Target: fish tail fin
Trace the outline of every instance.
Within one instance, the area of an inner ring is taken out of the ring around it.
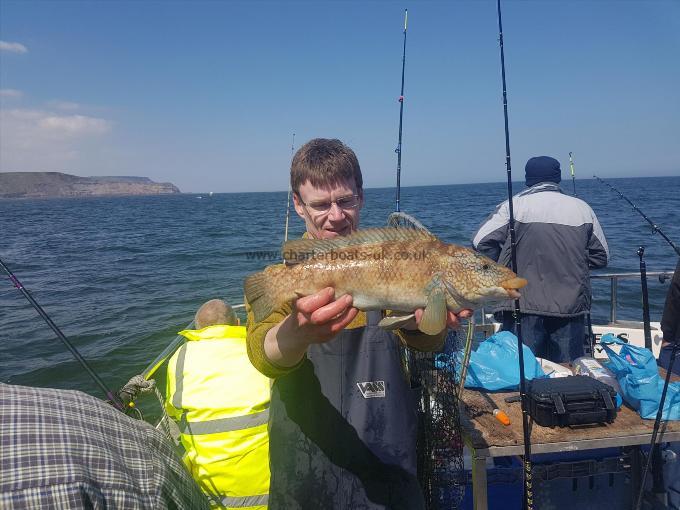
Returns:
[[[271,271],[263,271],[246,277],[244,284],[244,289],[245,297],[252,310],[255,322],[260,322],[273,313],[285,300],[277,288],[276,281],[272,276]]]

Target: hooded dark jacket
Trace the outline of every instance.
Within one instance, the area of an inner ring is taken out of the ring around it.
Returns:
[[[602,229],[593,210],[587,203],[575,197],[564,194],[557,183],[541,182],[513,196],[513,206],[517,252],[518,275],[528,280],[528,285],[521,290],[520,309],[522,313],[559,317],[575,317],[589,312],[591,304],[591,293],[589,269],[606,267],[609,257],[608,246]],[[511,267],[511,247],[509,227],[509,209],[507,200],[497,206],[494,212],[484,221],[475,235],[472,244],[475,249],[494,260],[507,266]],[[512,300],[499,305],[494,311],[513,310]]]

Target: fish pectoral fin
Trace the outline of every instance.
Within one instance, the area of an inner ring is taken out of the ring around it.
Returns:
[[[393,315],[385,317],[378,323],[378,326],[386,330],[394,330],[402,327],[410,322],[414,320],[415,316],[414,312],[406,315]]]
[[[446,328],[447,318],[447,314],[446,297],[444,292],[440,287],[436,287],[429,291],[427,298],[427,303],[418,328],[424,333],[428,335],[434,335],[439,333]]]

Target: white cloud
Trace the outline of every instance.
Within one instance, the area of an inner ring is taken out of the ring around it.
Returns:
[[[13,89],[0,89],[0,97],[17,98],[19,98],[23,96],[23,92],[19,90]]]
[[[0,171],[77,171],[83,164],[81,155],[97,148],[101,143],[101,137],[112,130],[112,123],[105,119],[81,115],[65,115],[52,111],[23,109],[0,110]],[[87,167],[82,171],[89,171]]]
[[[48,105],[53,108],[60,110],[77,110],[82,106],[79,104],[74,102],[54,100],[49,102]]]
[[[27,47],[20,43],[12,42],[0,41],[0,51],[5,51],[7,52],[23,54],[28,52]]]
[[[59,116],[52,115],[39,118],[36,125],[40,129],[50,133],[58,134],[62,136],[71,136],[101,134],[108,132],[110,129],[110,123],[105,120],[81,115]]]

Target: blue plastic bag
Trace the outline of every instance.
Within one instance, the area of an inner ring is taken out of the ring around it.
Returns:
[[[659,406],[664,383],[664,379],[659,376],[656,360],[650,350],[626,343],[611,333],[602,336],[600,341],[610,359],[606,365],[615,375],[621,387],[622,396],[626,403],[639,412],[640,416],[645,419],[655,419]],[[680,382],[669,383],[662,414],[662,420],[680,420]],[[610,346],[611,344],[622,345],[618,354]]]
[[[476,351],[470,353],[470,359],[465,381],[465,388],[480,388],[488,390],[517,389],[519,385],[519,366],[517,344],[517,337],[512,333],[505,331],[500,331],[482,342]],[[543,370],[528,346],[523,345],[525,376],[527,380],[545,377]],[[451,368],[451,360],[447,355],[439,354],[436,359],[436,368]],[[452,355],[459,377],[464,355],[461,350]]]

